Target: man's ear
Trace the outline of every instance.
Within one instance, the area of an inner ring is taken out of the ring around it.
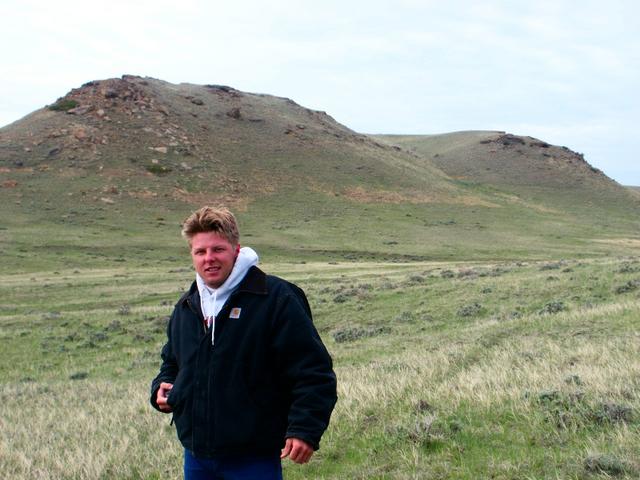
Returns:
[[[236,249],[235,253],[236,257],[239,255],[240,249],[241,247],[239,243],[238,243],[236,247]]]

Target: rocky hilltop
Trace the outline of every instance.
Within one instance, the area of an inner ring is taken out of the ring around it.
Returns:
[[[469,131],[435,135],[397,135],[377,136],[382,140],[401,147],[430,160],[439,168],[452,177],[464,181],[498,186],[525,187],[530,186],[560,188],[606,188],[612,190],[620,190],[620,186],[586,161],[583,154],[574,151],[564,146],[555,146],[534,137],[514,135],[503,131]]]
[[[205,195],[215,190],[223,202],[242,202],[258,193],[269,193],[293,186],[326,191],[362,192],[382,189],[391,183],[394,190],[421,191],[427,188],[430,192],[457,196],[456,189],[441,172],[430,164],[416,164],[412,155],[362,134],[357,133],[338,123],[325,113],[304,108],[289,99],[241,92],[230,87],[217,85],[170,84],[159,80],[124,75],[123,78],[89,82],[60,98],[54,103],[0,130],[0,164],[6,173],[14,174],[13,182],[20,182],[20,173],[46,170],[48,175],[76,179],[91,173],[117,185],[117,189],[139,197],[133,182],[152,193],[157,186],[166,193],[167,182],[171,184],[171,195],[181,196],[183,191]],[[118,179],[126,178],[130,185],[123,185]]]

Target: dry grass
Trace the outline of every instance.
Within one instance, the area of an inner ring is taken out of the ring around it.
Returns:
[[[266,268],[301,284],[310,294],[319,328],[334,358],[339,382],[339,401],[321,449],[309,465],[301,467],[285,462],[286,478],[373,479],[604,479],[616,469],[615,478],[637,478],[640,437],[637,414],[640,408],[640,299],[634,293],[619,295],[611,293],[598,304],[575,305],[554,314],[540,313],[539,305],[551,298],[586,295],[600,284],[621,282],[637,273],[620,273],[621,265],[636,266],[621,259],[605,259],[591,262],[567,262],[555,270],[540,269],[546,264],[510,265],[427,262],[412,264],[279,264]],[[0,280],[0,290],[18,311],[1,316],[0,338],[9,348],[5,354],[13,366],[5,366],[7,380],[0,387],[0,470],[7,479],[180,478],[181,450],[167,416],[154,412],[148,404],[148,385],[157,368],[162,332],[140,330],[150,317],[165,315],[170,306],[140,300],[159,293],[173,300],[180,286],[192,273],[161,272],[151,268],[127,272],[121,269],[78,272],[76,288],[84,288],[90,302],[83,308],[64,295],[70,271],[42,275],[51,290],[42,301],[61,311],[60,318],[46,319],[22,309],[30,296],[10,296],[30,285],[30,276],[18,274]],[[332,342],[331,331],[344,325],[379,325],[389,326],[388,332],[343,343]],[[451,312],[476,300],[482,294],[486,312],[470,319],[436,312],[449,303]],[[89,335],[107,331],[110,340],[91,349],[82,346],[85,327]],[[340,286],[367,294],[336,305],[332,300]],[[514,300],[533,305],[521,315],[510,316]],[[153,336],[148,344],[126,339],[140,332]],[[79,335],[77,347],[63,338],[70,332]],[[429,312],[399,320],[401,311]],[[105,329],[116,319],[121,325],[117,334]],[[124,317],[116,312],[123,303],[132,304]],[[74,375],[85,372],[86,379],[71,380]],[[94,321],[86,327],[87,313]],[[549,280],[550,271],[559,280]]]
[[[97,381],[53,382],[45,384],[19,384],[3,385],[0,395],[3,413],[0,418],[0,470],[5,478],[43,479],[156,478],[178,478],[180,474],[181,453],[176,444],[170,440],[167,416],[161,420],[148,406],[147,378],[124,382]]]

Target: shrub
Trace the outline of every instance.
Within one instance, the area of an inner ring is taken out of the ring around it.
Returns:
[[[562,263],[549,263],[544,265],[543,264],[540,268],[540,271],[553,270],[561,269]]]
[[[161,176],[161,175],[165,175],[171,172],[173,170],[169,167],[168,167],[156,164],[145,165],[145,169],[149,172],[153,174]]]
[[[537,313],[542,314],[554,314],[566,310],[566,307],[562,301],[553,301],[544,305],[544,307]]]
[[[618,271],[618,273],[634,273],[640,271],[640,267],[636,266],[633,265],[629,263],[626,263],[622,265]]]
[[[548,390],[537,393],[537,402],[543,409],[547,416],[547,420],[558,428],[563,429],[582,426],[586,423],[589,413],[589,408],[585,400],[585,396],[582,391],[578,391],[567,393],[556,390]]]
[[[609,475],[617,475],[626,473],[628,469],[627,465],[623,461],[612,455],[602,454],[597,454],[595,455],[591,455],[586,458],[584,464],[585,470],[592,473],[603,473]]]
[[[360,300],[365,299],[369,297],[369,292],[373,287],[369,284],[362,284],[357,287],[353,288],[345,289],[342,287],[336,291],[337,295],[334,297],[333,301],[336,303],[345,303],[351,297],[355,297]]]
[[[583,384],[582,380],[579,375],[572,374],[574,375],[570,375],[565,378],[565,383],[570,384],[578,385],[579,386]]]
[[[417,419],[407,428],[406,435],[410,440],[416,443],[427,443],[434,439],[432,429],[437,417],[434,415],[425,415]]]
[[[354,341],[363,338],[376,336],[380,334],[392,332],[390,328],[382,326],[380,327],[365,329],[361,327],[349,327],[335,331],[332,335],[336,343],[341,343]]]
[[[107,331],[118,331],[122,330],[122,326],[120,322],[117,320],[115,320],[105,327],[106,332]]]
[[[640,279],[634,279],[636,280],[631,280],[629,281],[625,284],[616,288],[615,292],[618,294],[628,293],[629,292],[634,291],[640,287]]]
[[[63,98],[57,100],[54,104],[48,106],[47,109],[54,111],[67,111],[72,109],[78,106],[80,104],[76,101],[71,99],[61,99]]]
[[[415,319],[415,315],[413,312],[407,311],[402,311],[397,317],[396,315],[395,321],[398,322],[404,322],[409,323],[414,321]]]
[[[424,283],[426,278],[421,275],[411,275],[410,277],[409,275],[408,283],[411,284],[417,284]]]
[[[460,308],[457,312],[457,316],[462,317],[470,317],[478,315],[482,310],[482,305],[478,303],[471,303],[473,304],[466,305]]]
[[[343,294],[337,294],[333,299],[334,303],[344,303],[348,301],[348,296]]]
[[[464,269],[459,270],[458,275],[457,273],[458,278],[474,278],[478,276],[478,273],[473,269],[469,268],[469,269],[466,268]]]
[[[92,342],[102,342],[107,341],[109,337],[106,333],[102,332],[95,332],[91,334],[90,338]]]
[[[595,421],[599,423],[630,423],[633,419],[633,410],[630,406],[613,403],[603,403],[596,408],[593,415]]]

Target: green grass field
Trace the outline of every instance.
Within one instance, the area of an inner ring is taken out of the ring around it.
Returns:
[[[225,204],[238,215],[243,243],[259,251],[264,269],[298,283],[307,291],[318,328],[335,361],[340,398],[321,448],[310,464],[302,467],[285,462],[286,479],[345,479],[592,480],[640,478],[640,190],[622,187],[588,164],[581,154],[534,139],[493,132],[462,132],[425,136],[365,136],[285,98],[243,93],[223,86],[174,85],[154,79],[127,76],[88,83],[64,97],[86,107],[84,114],[42,109],[0,130],[0,299],[0,379],[0,479],[164,479],[181,477],[181,451],[169,418],[150,408],[148,387],[160,364],[159,354],[172,305],[194,277],[179,226],[186,215],[200,206]]]
[[[361,261],[302,259],[286,264],[275,250],[267,256],[262,268],[298,283],[307,291],[319,330],[334,359],[339,382],[339,401],[321,447],[310,464],[302,467],[285,462],[285,478],[350,479],[631,479],[640,477],[640,260],[638,256],[512,261]],[[180,478],[182,452],[168,418],[148,405],[148,386],[158,367],[165,326],[174,302],[193,277],[185,250],[177,246],[157,263],[134,255],[134,260],[109,264],[114,257],[83,266],[6,273],[0,280],[0,340],[2,344],[0,403],[0,470],[4,479],[127,479]]]

